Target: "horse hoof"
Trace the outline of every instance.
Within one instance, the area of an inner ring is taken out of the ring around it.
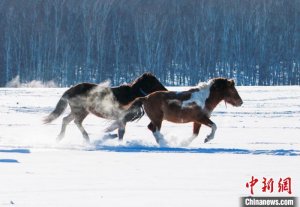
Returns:
[[[109,134],[111,133],[105,135],[105,139],[114,139],[118,137],[118,135],[116,134]]]
[[[60,136],[60,135],[56,137],[56,142],[60,142],[63,138],[63,136]]]
[[[168,147],[168,146],[167,142],[163,139],[160,139],[158,142],[159,146],[162,147]]]
[[[119,136],[116,134],[108,134],[108,137],[112,139],[117,138]]]
[[[110,134],[105,134],[102,138],[103,141],[114,139],[118,137],[118,135],[116,134],[112,134],[108,133]]]
[[[204,143],[206,143],[210,141],[212,139],[206,138],[204,141]]]

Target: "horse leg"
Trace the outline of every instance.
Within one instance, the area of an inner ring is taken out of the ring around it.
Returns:
[[[123,139],[124,133],[125,135],[125,130],[126,122],[117,120],[118,121],[114,121],[109,127],[105,129],[105,132],[110,132],[116,130],[114,129],[118,129],[118,135],[114,134],[109,134],[109,138],[116,138],[117,136],[119,137],[119,141],[122,141]]]
[[[155,130],[154,126],[152,122],[151,121],[148,125],[148,129],[153,132],[155,131]]]
[[[157,143],[158,144],[161,146],[166,146],[167,144],[164,139],[163,135],[160,132],[162,121],[163,120],[159,121],[158,120],[156,121],[151,121],[149,125],[148,124],[148,129],[152,131],[153,135],[154,136]]]
[[[63,118],[62,127],[60,133],[57,138],[57,141],[59,141],[64,137],[66,129],[66,127],[73,119],[74,121],[74,117],[72,113],[69,114],[69,115]]]
[[[119,127],[119,121],[117,120],[115,121],[108,127],[103,131],[107,132],[111,132],[115,130]]]
[[[186,147],[191,144],[194,139],[198,136],[200,130],[201,124],[196,122],[194,122],[193,125],[193,135],[189,138],[181,143],[181,147],[182,146]]]
[[[200,123],[194,122],[193,125],[193,137],[197,137],[199,133],[201,125]]]
[[[155,138],[157,143],[160,145],[161,145],[161,143],[163,140],[163,135],[160,133],[161,123],[157,122],[154,124],[152,121],[153,128],[152,132]]]
[[[118,132],[119,141],[122,141],[123,139],[123,137],[125,133],[126,122],[122,121],[121,122],[119,125]]]
[[[82,134],[84,138],[87,142],[89,142],[89,138],[88,134],[84,128],[83,129],[82,123],[84,119],[85,119],[88,114],[88,112],[86,111],[82,111],[84,112],[78,113],[75,115],[74,114],[75,118],[75,121],[74,121],[77,127],[78,127]]]
[[[211,128],[211,133],[208,135],[207,136],[204,142],[205,143],[213,139],[215,134],[215,132],[217,128],[216,124],[209,119],[208,117],[203,117],[205,118],[202,118],[199,122]]]
[[[105,135],[105,138],[108,139],[113,139],[118,137],[118,136],[117,134],[113,134],[109,133],[119,128],[119,121],[117,120],[115,121],[108,127],[103,131],[109,134]]]

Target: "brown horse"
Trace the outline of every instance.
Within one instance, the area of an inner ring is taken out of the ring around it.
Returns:
[[[243,102],[238,93],[235,87],[235,84],[233,80],[222,78],[215,78],[203,84],[199,84],[198,87],[188,90],[189,91],[177,92],[167,91],[155,92],[145,97],[136,99],[132,104],[132,106],[138,106],[143,107],[151,122],[148,127],[152,132],[158,144],[163,145],[164,141],[163,137],[160,132],[162,121],[165,120],[176,123],[184,123],[193,122],[193,136],[187,141],[182,144],[186,145],[190,144],[198,135],[201,125],[204,124],[212,129],[211,133],[205,138],[205,143],[213,139],[217,127],[215,123],[210,120],[211,113],[214,109],[222,100],[234,106],[241,106]]]
[[[116,121],[105,131],[112,131],[118,128],[118,136],[121,141],[125,132],[125,127],[127,122],[136,120],[143,115],[144,111],[139,107],[132,106],[128,109],[126,106],[138,97],[143,97],[155,91],[167,90],[158,80],[156,77],[149,73],[145,73],[130,84],[123,85],[116,87],[111,87],[103,85],[99,85],[90,83],[81,83],[65,91],[56,106],[53,112],[44,119],[44,123],[50,123],[61,115],[69,104],[71,109],[71,113],[65,117],[64,117],[60,134],[58,136],[58,140],[61,140],[65,134],[66,126],[73,120],[81,132],[84,138],[89,142],[89,137],[82,125],[83,121],[89,113],[91,113],[99,117]]]

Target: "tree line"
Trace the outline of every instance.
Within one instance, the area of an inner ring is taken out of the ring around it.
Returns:
[[[17,76],[24,82],[34,80],[46,81],[53,80],[60,86],[69,86],[83,81],[98,82],[109,79],[115,85],[130,81],[143,72],[149,71],[156,75],[165,85],[194,85],[200,81],[219,76],[235,78],[239,85],[300,85],[300,0],[294,0],[0,0],[0,86],[5,86],[7,82]]]

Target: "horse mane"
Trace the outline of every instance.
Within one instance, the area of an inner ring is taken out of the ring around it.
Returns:
[[[131,87],[132,86],[138,83],[144,79],[152,77],[152,78],[156,78],[155,77],[152,73],[148,72],[143,73],[140,77],[137,78],[132,82],[128,84],[127,85]]]
[[[138,83],[140,83],[143,79],[151,77],[154,78],[156,77],[152,74],[153,73],[147,72],[143,73],[142,75],[135,79],[130,83],[125,83],[116,87],[121,88],[131,88]]]
[[[199,82],[197,86],[195,87],[200,90],[205,89],[211,87],[212,84],[214,83],[215,79],[211,79],[206,82]]]
[[[228,79],[227,78],[217,77],[219,78],[214,78],[209,80],[206,82],[201,82],[197,85],[197,89],[201,90],[204,89],[205,89],[212,86],[213,85],[221,85],[219,84],[224,85],[222,84],[227,83]]]
[[[132,82],[127,84],[123,84],[119,86],[111,88],[113,93],[115,96],[118,102],[119,102],[123,105],[127,104],[133,100],[136,96],[136,94],[141,93],[137,90],[139,89],[141,84],[143,81],[144,80],[150,77],[154,77],[155,79],[155,76],[150,73],[145,73],[143,74]]]

